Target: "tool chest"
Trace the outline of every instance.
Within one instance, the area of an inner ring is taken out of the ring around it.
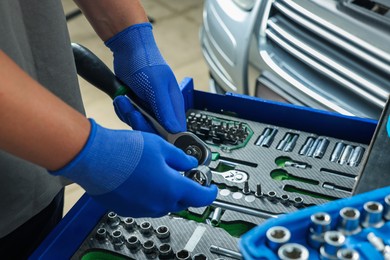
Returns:
[[[234,94],[218,95],[194,90],[192,80],[186,77],[181,84],[186,107],[188,130],[194,133],[208,145],[212,152],[212,160],[209,166],[212,173],[212,183],[218,186],[219,193],[216,201],[209,207],[193,208],[156,219],[147,218],[133,219],[104,210],[85,194],[34,254],[32,258],[50,259],[54,256],[75,259],[87,259],[98,256],[104,259],[222,259],[277,259],[278,243],[273,243],[270,250],[264,233],[275,224],[285,228],[291,233],[289,241],[305,246],[302,229],[310,225],[310,215],[322,209],[332,218],[331,226],[335,225],[336,206],[329,206],[329,211],[322,207],[346,200],[362,211],[363,201],[353,202],[356,197],[351,198],[353,189],[368,153],[368,148],[378,121],[353,117]],[[385,190],[378,194],[358,197],[369,200],[384,196]],[[309,247],[310,260],[316,256]],[[163,238],[161,234],[168,231],[170,236]]]

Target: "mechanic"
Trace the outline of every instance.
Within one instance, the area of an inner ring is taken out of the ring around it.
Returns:
[[[204,187],[178,173],[196,167],[197,161],[155,134],[144,118],[131,105],[127,98],[119,97],[114,100],[115,111],[124,122],[132,125],[134,130],[112,130],[103,127],[93,120],[85,117],[65,18],[60,0],[1,0],[0,5],[0,125],[0,170],[1,174],[0,189],[0,253],[10,259],[26,259],[62,217],[63,197],[63,186],[70,181],[80,184],[90,196],[107,208],[123,216],[140,217],[155,217],[182,210],[190,206],[198,207],[208,205],[217,197],[216,186]],[[77,4],[105,44],[113,53],[115,75],[147,103],[160,123],[170,132],[175,133],[186,130],[186,126],[183,99],[174,75],[160,53],[153,37],[152,27],[139,0],[76,0]]]

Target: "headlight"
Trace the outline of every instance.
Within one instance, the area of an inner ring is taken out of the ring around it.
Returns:
[[[234,3],[242,9],[246,11],[250,11],[253,7],[256,0],[233,0]]]

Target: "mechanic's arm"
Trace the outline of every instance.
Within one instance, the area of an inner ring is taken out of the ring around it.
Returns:
[[[186,123],[183,97],[173,72],[164,59],[157,46],[152,31],[152,27],[139,0],[101,0],[97,1],[85,0],[75,0],[97,33],[114,54],[114,70],[117,77],[134,91],[138,97],[142,100],[160,123],[171,133],[186,131]],[[121,120],[130,125],[135,129],[153,133],[152,129],[124,96],[119,96],[114,101],[115,110]]]
[[[82,186],[90,196],[106,208],[115,211],[122,216],[143,217],[156,217],[164,215],[170,212],[176,212],[192,206],[198,207],[208,205],[216,198],[217,192],[216,187],[204,187],[193,181],[181,175],[178,171],[186,171],[196,166],[197,162],[195,158],[188,156],[181,150],[175,147],[156,135],[137,131],[121,130],[113,130],[102,127],[93,120],[89,120],[45,89],[23,71],[6,55],[0,50],[0,149],[41,166],[49,170],[51,174],[68,178]]]
[[[59,169],[69,162],[82,148],[86,142],[90,131],[90,124],[88,119],[67,105],[40,85],[17,66],[4,52],[0,50],[0,149],[1,149],[46,168],[52,170]]]

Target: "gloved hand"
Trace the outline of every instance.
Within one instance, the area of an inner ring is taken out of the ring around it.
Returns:
[[[156,44],[152,31],[152,27],[150,23],[142,23],[131,26],[115,35],[104,43],[112,50],[114,57],[114,70],[117,77],[128,86],[132,89],[135,93],[146,105],[163,127],[171,133],[182,132],[186,130],[186,124],[183,98],[174,74],[163,58]],[[119,105],[116,110],[120,118],[123,118],[122,111]],[[135,129],[140,130],[135,126],[131,126]]]
[[[178,171],[189,170],[197,165],[196,159],[186,155],[184,152],[165,141],[157,135],[137,131],[121,130],[112,130],[101,127],[91,119],[91,131],[87,142],[83,149],[70,163],[60,170],[51,172],[51,174],[65,177],[72,180],[82,186],[90,196],[109,210],[112,210],[123,216],[136,217],[159,217],[171,212],[178,212],[191,206],[196,207],[209,205],[216,198],[217,190],[216,186],[204,187],[192,180],[181,175]]]

